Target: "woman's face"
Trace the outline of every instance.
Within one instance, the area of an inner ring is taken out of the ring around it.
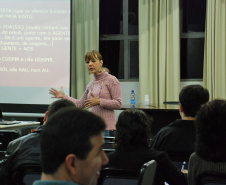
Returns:
[[[100,70],[101,69],[103,64],[103,60],[99,60],[98,58],[94,58],[88,61],[86,61],[86,66],[89,72],[89,73],[94,74],[98,74]]]

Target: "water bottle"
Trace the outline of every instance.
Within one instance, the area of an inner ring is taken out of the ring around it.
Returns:
[[[149,106],[149,97],[146,93],[144,100],[144,104],[145,106]]]
[[[135,103],[136,105],[135,94],[134,90],[132,90],[130,96],[130,103],[131,105],[135,105]]]

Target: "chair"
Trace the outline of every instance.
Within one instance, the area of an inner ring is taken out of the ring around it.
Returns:
[[[157,162],[154,160],[152,160],[144,164],[142,168],[141,169],[138,182],[138,185],[152,185],[154,180],[156,168],[157,166]]]
[[[5,152],[7,149],[8,143],[15,139],[19,138],[20,136],[20,134],[18,130],[0,130],[0,151],[1,153],[5,153]]]
[[[208,172],[205,172],[197,176],[196,180],[196,184],[199,185],[226,185],[226,173],[209,172]]]
[[[139,171],[131,170],[122,169],[112,168],[105,168],[101,170],[99,179],[98,180],[98,185],[118,185],[116,184],[125,185],[137,185],[138,180],[139,176]]]
[[[104,146],[104,151],[106,152],[110,152],[115,151],[115,145],[114,147],[115,144],[114,139],[115,141],[115,137],[109,136],[104,136],[105,143]]]
[[[118,185],[116,184],[123,185],[152,185],[154,178],[157,163],[153,160],[148,162],[143,165],[140,171],[134,170],[123,169],[109,168],[105,168],[101,170],[100,177],[98,181],[98,185]]]
[[[32,185],[35,180],[40,180],[41,178],[42,168],[41,170],[41,165],[35,164],[24,164],[18,168],[17,172],[15,172],[12,176],[13,181],[13,185]]]
[[[0,107],[0,120],[4,119],[3,118],[2,112]]]

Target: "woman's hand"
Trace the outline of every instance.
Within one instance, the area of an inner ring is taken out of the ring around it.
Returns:
[[[100,99],[97,97],[92,93],[91,94],[92,97],[89,99],[85,100],[85,107],[87,108],[91,108],[89,107],[95,106],[100,104]]]
[[[55,96],[50,98],[64,98],[66,94],[65,93],[63,90],[63,86],[62,88],[61,86],[60,91],[55,90],[57,89],[52,88],[49,90],[49,94],[53,94],[51,95]]]

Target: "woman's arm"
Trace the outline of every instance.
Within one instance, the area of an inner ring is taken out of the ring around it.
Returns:
[[[64,98],[73,102],[76,106],[76,107],[80,108],[84,108],[85,106],[85,100],[87,99],[87,95],[88,91],[86,90],[83,94],[81,98],[80,99],[76,99],[71,97],[67,95],[66,94]]]
[[[64,98],[68,100],[73,102],[76,106],[76,107],[83,108],[85,107],[85,101],[87,97],[87,90],[86,90],[81,98],[82,99],[76,99],[69,96],[65,94],[65,93],[63,89],[63,87],[61,87],[59,91],[53,88],[52,87],[49,91],[49,94],[53,95],[52,99],[53,98]]]

